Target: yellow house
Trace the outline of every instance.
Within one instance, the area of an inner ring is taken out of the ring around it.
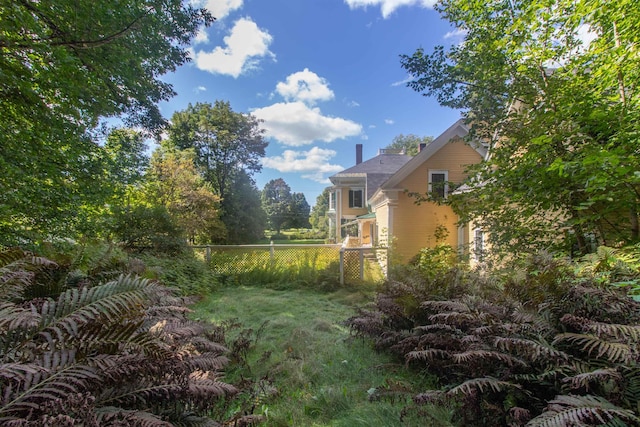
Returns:
[[[330,177],[329,178],[334,185],[330,194],[328,214],[331,238],[338,242],[342,241],[346,236],[360,237],[360,244],[367,245],[373,245],[376,235],[375,222],[375,216],[372,215],[367,201],[383,183],[393,176],[399,169],[412,158],[396,150],[380,150],[377,156],[366,161],[362,161],[362,144],[356,144],[356,165]]]
[[[398,153],[382,153],[370,160],[361,164],[368,164],[356,177],[353,167],[329,178],[333,184],[334,221],[340,221],[343,225],[357,224],[357,233],[362,243],[391,247],[394,251],[394,259],[406,263],[423,248],[432,247],[437,243],[446,243],[478,258],[483,250],[484,232],[469,225],[458,225],[459,218],[448,205],[431,202],[418,203],[408,193],[428,194],[437,198],[447,198],[453,189],[465,181],[467,167],[483,160],[487,154],[486,146],[478,143],[468,143],[464,139],[470,131],[463,121],[459,120],[431,142],[422,148],[418,154],[412,158]],[[374,174],[381,160],[390,162],[395,159],[396,170],[384,177],[370,178],[369,174]],[[352,191],[362,187],[367,197],[361,207],[345,209],[344,204],[352,202]],[[341,235],[337,229],[335,236],[339,242]],[[443,236],[436,242],[436,235]]]

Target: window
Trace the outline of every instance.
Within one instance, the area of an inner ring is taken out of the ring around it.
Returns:
[[[329,193],[329,210],[331,211],[335,211],[336,207],[336,192],[333,191]]]
[[[482,261],[485,248],[484,247],[484,235],[482,229],[476,228],[474,231],[474,258],[478,261]]]
[[[448,171],[429,171],[429,193],[433,198],[438,199],[443,199],[447,197],[448,191]]]
[[[363,203],[363,190],[361,189],[352,189],[350,190],[349,191],[349,207],[352,208],[361,208],[364,206]]]

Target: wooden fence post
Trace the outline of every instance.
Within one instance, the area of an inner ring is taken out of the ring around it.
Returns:
[[[270,244],[270,258],[271,266],[273,266],[275,262],[275,254],[274,243],[271,239]]]
[[[340,284],[343,285],[344,285],[345,281],[344,274],[344,258],[345,248],[343,247],[341,247],[340,252]]]

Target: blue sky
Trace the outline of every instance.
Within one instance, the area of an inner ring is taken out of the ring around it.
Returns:
[[[431,7],[433,0],[192,0],[196,5],[208,8],[218,20],[194,39],[190,48],[193,61],[163,78],[173,85],[178,95],[159,106],[167,119],[176,111],[185,109],[189,103],[228,101],[234,111],[252,114],[262,120],[269,144],[261,173],[253,176],[260,191],[270,179],[283,178],[294,192],[302,192],[312,207],[316,198],[329,183],[327,177],[355,164],[355,145],[363,144],[364,160],[374,156],[398,135],[437,136],[460,117],[460,112],[439,106],[434,100],[420,95],[406,86],[407,75],[400,65],[399,55],[413,53],[419,46],[430,52],[435,45],[458,43],[461,37]]]

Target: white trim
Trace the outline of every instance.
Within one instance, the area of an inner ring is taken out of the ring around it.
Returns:
[[[433,180],[432,179],[433,175],[437,174],[440,175],[444,175],[444,187],[443,196],[445,200],[448,196],[449,192],[449,187],[448,170],[428,169],[428,193],[431,194],[433,190],[432,185]]]

